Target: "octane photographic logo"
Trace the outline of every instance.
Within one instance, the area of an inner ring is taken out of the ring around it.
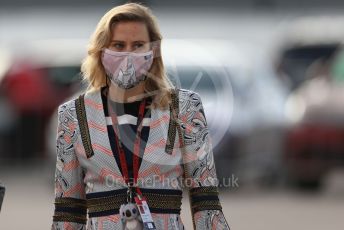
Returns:
[[[142,177],[138,178],[136,183],[133,184],[134,187],[154,188],[161,187],[167,188],[167,187],[175,189],[184,188],[188,188],[197,187],[197,185],[202,184],[202,186],[216,186],[229,189],[235,189],[239,188],[239,178],[235,174],[231,174],[231,176],[222,178],[212,177],[207,180],[202,180],[199,178],[194,178],[190,177],[186,178],[176,177],[165,177],[161,175],[156,174],[150,177]],[[105,178],[105,183],[108,188],[112,188],[119,184],[123,183],[122,178],[116,178],[112,175],[107,175]]]
[[[224,43],[211,42],[202,40],[193,40],[178,39],[172,40],[162,41],[161,53],[153,51],[154,59],[162,57],[166,73],[169,78],[177,88],[185,89],[189,91],[182,91],[179,98],[181,107],[179,109],[180,115],[178,123],[183,131],[183,137],[186,145],[184,150],[188,157],[184,157],[184,163],[196,164],[195,171],[193,174],[202,174],[206,171],[214,171],[213,149],[222,139],[229,129],[232,116],[234,100],[232,88],[230,80],[230,72],[223,53],[227,51]],[[175,165],[176,163],[173,159],[175,152],[161,155],[161,150],[165,151],[165,141],[167,138],[169,120],[163,118],[170,114],[158,109],[155,113],[151,113],[150,118],[151,125],[148,139],[150,146],[141,138],[141,146],[145,146],[145,152],[144,161],[163,166],[166,165]],[[131,129],[121,133],[121,143],[132,151],[135,134],[135,130]],[[157,78],[154,74],[149,71],[146,74],[147,78]],[[151,47],[159,46],[159,43],[151,42]],[[149,92],[149,95],[156,95],[159,91]],[[152,68],[156,64],[153,60]],[[196,92],[196,94],[190,94],[191,91]],[[151,151],[147,154],[147,148]],[[148,95],[139,95],[138,97],[144,96]],[[125,108],[119,108],[121,111]]]

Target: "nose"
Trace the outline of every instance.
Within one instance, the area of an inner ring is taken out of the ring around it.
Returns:
[[[126,215],[127,217],[131,217],[131,212],[128,210],[126,210]]]
[[[124,50],[122,51],[127,52],[133,52],[133,50],[130,46],[126,46]]]
[[[123,49],[121,50],[124,52],[134,52],[136,48],[134,45],[130,44],[130,42],[126,42],[124,45]]]

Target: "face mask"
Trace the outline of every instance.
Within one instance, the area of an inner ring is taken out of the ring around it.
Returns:
[[[142,81],[144,81],[147,77],[147,73],[151,66],[153,62],[153,50],[144,53],[124,52],[119,52],[113,51],[109,49],[103,49],[101,60],[107,75],[108,75],[112,83],[117,85],[122,88],[127,89],[132,88]]]

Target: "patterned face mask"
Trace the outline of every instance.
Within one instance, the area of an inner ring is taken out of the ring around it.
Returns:
[[[148,70],[150,69],[153,62],[153,50],[144,53],[124,52],[118,52],[105,48],[103,50],[101,60],[107,75],[108,75],[112,83],[117,85],[122,88],[127,89],[132,88],[138,84],[142,81],[146,80]]]

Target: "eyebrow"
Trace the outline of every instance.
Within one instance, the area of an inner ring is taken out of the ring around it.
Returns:
[[[125,43],[125,41],[115,40],[110,41],[113,42]],[[140,42],[144,43],[148,41],[138,40],[137,41],[133,41],[133,43]]]

